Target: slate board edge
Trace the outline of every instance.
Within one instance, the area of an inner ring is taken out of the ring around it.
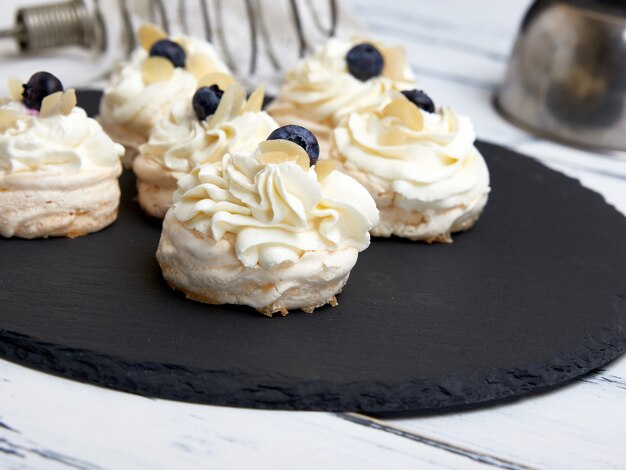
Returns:
[[[252,381],[256,386],[241,387],[238,380],[239,372],[235,369],[211,370],[196,370],[173,365],[152,363],[129,363],[119,359],[83,350],[64,347],[40,341],[28,336],[0,329],[0,356],[35,369],[73,379],[143,396],[204,404],[267,409],[381,413],[437,410],[474,405],[541,391],[567,382],[615,359],[626,351],[626,297],[615,296],[615,324],[588,335],[575,350],[555,356],[548,364],[537,364],[515,369],[497,369],[479,376],[466,373],[439,378],[395,384],[385,384],[373,381],[341,384],[319,382],[300,382],[293,386],[261,371]],[[215,392],[211,389],[219,382],[220,392]],[[248,370],[245,382],[250,383],[250,374]],[[232,390],[227,387],[224,383],[232,383]]]

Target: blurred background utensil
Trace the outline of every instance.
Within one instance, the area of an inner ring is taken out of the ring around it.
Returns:
[[[30,52],[40,51],[51,48],[69,46],[77,46],[101,52],[106,48],[106,30],[99,6],[98,0],[93,0],[93,10],[89,10],[83,0],[72,0],[63,2],[45,4],[19,8],[15,15],[15,22],[12,28],[0,30],[0,38],[13,37],[21,51]]]
[[[92,69],[86,72],[90,81],[103,76],[136,46],[135,32],[142,23],[153,22],[171,34],[181,33],[204,38],[213,43],[235,74],[248,86],[265,81],[269,93],[276,92],[283,72],[316,45],[340,31],[345,35],[362,35],[363,29],[353,15],[340,7],[338,0],[76,0],[42,4],[42,0],[27,1],[28,5],[12,0],[3,0],[5,11],[11,11],[11,3],[17,7],[14,23],[10,25],[0,23],[0,39],[13,37],[18,47],[7,48],[6,41],[0,42],[0,54],[17,63],[31,60],[44,59],[41,66],[31,66],[30,70],[45,68],[55,73],[54,56],[63,63],[61,77],[76,70],[61,59],[73,56],[91,65]],[[97,77],[93,76],[93,64],[99,64]],[[5,85],[0,84],[0,93]]]
[[[537,135],[575,146],[604,151],[626,151],[626,0],[537,0],[528,11],[522,23],[510,60],[507,73],[496,95],[496,105],[502,115],[513,123]]]

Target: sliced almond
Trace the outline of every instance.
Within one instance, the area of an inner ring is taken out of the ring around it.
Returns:
[[[141,66],[142,78],[146,84],[151,84],[156,82],[169,80],[174,75],[174,66],[168,59],[158,56],[154,56],[145,59]]]
[[[153,24],[148,23],[141,26],[138,31],[137,35],[138,41],[143,49],[149,51],[153,44],[158,41],[162,39],[167,39],[167,34],[157,26]]]
[[[310,160],[308,155],[305,150],[296,144],[293,145],[296,145],[300,150],[301,151],[296,154],[296,160],[297,164],[301,167],[303,171],[307,172],[310,168]]]
[[[243,107],[241,111],[242,113],[249,112],[257,112],[261,111],[263,105],[265,88],[264,85],[260,85],[250,96],[247,100]]]
[[[404,48],[400,46],[394,47],[387,47],[380,49],[384,59],[383,75],[384,75],[394,80],[401,80],[404,78],[404,74],[406,61],[406,52]]]
[[[228,119],[231,113],[235,96],[235,88],[236,87],[232,86],[226,90],[222,96],[215,112],[211,118],[208,123],[210,128],[212,128],[225,121]]]
[[[245,95],[246,97],[245,91],[242,86],[235,82],[229,89],[233,89],[233,95],[234,93],[233,101],[229,115],[229,120],[236,116],[240,115],[242,107],[245,101]]]
[[[12,100],[18,101],[22,101],[23,85],[21,80],[15,77],[10,77],[8,80],[8,87],[9,95]]]
[[[216,68],[213,62],[210,57],[205,54],[198,53],[192,54],[187,57],[185,64],[186,69],[193,74],[197,81],[209,74],[215,72]]]
[[[63,91],[58,91],[47,96],[42,100],[42,104],[40,110],[39,117],[49,117],[54,115],[59,114],[61,107],[61,102],[63,95]]]
[[[223,91],[227,90],[233,83],[236,83],[234,77],[228,74],[217,72],[213,72],[215,73],[210,73],[202,77],[198,82],[197,89],[205,86],[209,87],[213,85],[216,85]]]
[[[68,89],[63,95],[61,101],[61,105],[60,110],[63,115],[69,115],[74,107],[75,107],[77,103],[77,99],[76,94],[74,89]]]
[[[7,109],[0,109],[0,129],[5,129],[13,126],[20,116],[21,113],[15,110]]]
[[[321,181],[327,177],[331,173],[336,169],[336,162],[332,160],[318,160],[314,168],[317,175],[318,181]]]
[[[418,107],[406,99],[402,98],[400,99],[395,99],[392,101],[383,109],[382,114],[385,117],[394,117],[398,119],[406,126],[413,130],[418,131],[423,130],[423,117]]]
[[[296,161],[296,155],[290,155],[283,151],[273,151],[264,153],[259,158],[259,162],[266,164],[275,164],[284,162],[289,161]]]
[[[378,143],[383,146],[397,146],[402,145],[406,143],[407,137],[406,132],[399,126],[392,126],[380,135],[379,141]]]
[[[281,139],[277,139],[273,140],[268,140],[260,143],[259,148],[263,154],[270,153],[286,153],[288,156],[286,161],[295,161],[305,172],[309,170],[310,166],[310,160],[305,150],[297,144],[287,140]]]
[[[244,97],[244,90],[238,83],[234,82],[224,93],[221,98],[217,109],[213,116],[209,122],[209,127],[214,127],[223,122],[231,119],[239,113]]]

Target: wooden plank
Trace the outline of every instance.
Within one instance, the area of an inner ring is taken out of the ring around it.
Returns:
[[[621,376],[614,374],[612,370],[623,370],[626,365],[626,357],[622,357],[609,369],[588,376],[561,389],[520,400],[516,402],[474,411],[457,412],[443,415],[387,420],[386,424],[422,436],[451,443],[506,460],[514,461],[531,467],[580,469],[601,468],[626,468],[626,448],[623,441],[626,436],[626,380]]]
[[[472,458],[426,442],[420,442],[392,433],[348,421],[332,414],[264,411],[197,405],[150,399],[73,382],[0,361],[0,424],[0,468],[18,467],[62,469],[73,468],[87,470],[103,468],[246,468],[270,467],[274,469],[313,468],[335,468],[340,465],[342,469],[389,468],[479,469],[493,467]]]

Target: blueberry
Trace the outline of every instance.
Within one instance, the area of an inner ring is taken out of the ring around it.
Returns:
[[[425,111],[431,113],[435,112],[435,106],[432,100],[425,92],[421,90],[414,89],[412,90],[408,90],[402,91],[402,94],[410,101],[416,105],[416,106]]]
[[[53,75],[47,72],[38,72],[31,76],[27,83],[23,85],[23,91],[22,95],[24,104],[29,108],[39,110],[41,109],[41,105],[44,98],[49,95],[59,91],[63,91],[63,86],[59,79]]]
[[[217,109],[221,99],[223,92],[216,84],[209,87],[205,86],[198,89],[193,96],[192,101],[192,105],[195,113],[199,120],[205,120],[210,116],[214,114]]]
[[[176,67],[184,67],[185,65],[186,55],[184,50],[178,43],[166,39],[162,39],[153,44],[149,52],[149,56],[159,56],[167,59]]]
[[[362,81],[381,75],[384,65],[384,58],[378,49],[370,44],[364,43],[355,46],[347,53],[346,60],[349,71],[354,77]]]
[[[286,125],[275,130],[268,136],[267,140],[273,140],[284,139],[295,143],[305,150],[309,157],[310,165],[315,165],[319,156],[319,144],[314,134],[304,127],[296,125]]]

